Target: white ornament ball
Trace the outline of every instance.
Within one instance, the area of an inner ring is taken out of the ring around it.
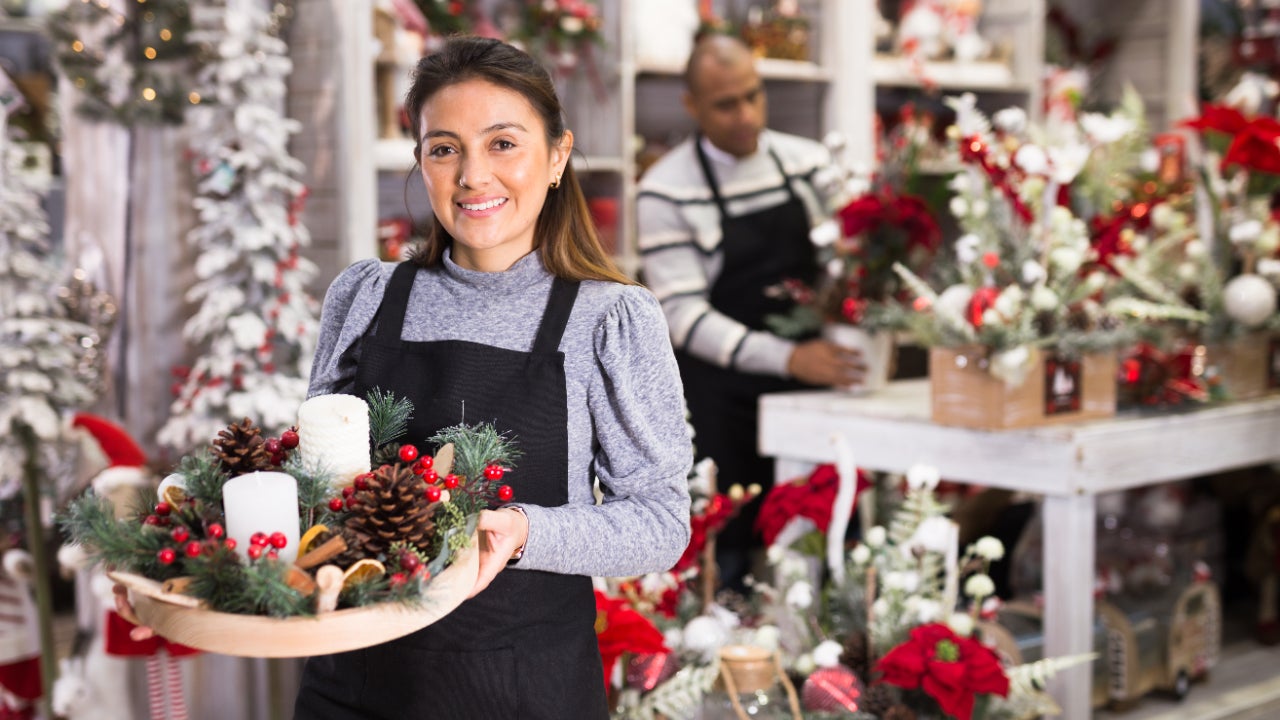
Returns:
[[[1277,310],[1277,290],[1263,277],[1253,274],[1239,275],[1227,283],[1222,292],[1226,314],[1247,327],[1257,327],[1266,322]]]

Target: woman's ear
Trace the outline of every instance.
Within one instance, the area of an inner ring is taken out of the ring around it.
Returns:
[[[572,131],[566,129],[557,144],[551,148],[553,177],[559,178],[564,172],[570,159],[573,147],[574,137]]]

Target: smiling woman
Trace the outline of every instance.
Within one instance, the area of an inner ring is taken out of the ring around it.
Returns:
[[[596,613],[590,576],[630,576],[671,568],[689,541],[688,472],[692,458],[679,377],[661,309],[652,295],[617,271],[600,245],[568,157],[574,144],[549,76],[529,55],[499,41],[459,37],[419,63],[406,103],[417,142],[415,153],[434,216],[427,241],[410,261],[398,264],[363,261],[342,272],[327,292],[309,394],[348,392],[362,396],[375,387],[410,400],[416,409],[402,442],[421,443],[440,429],[464,421],[487,420],[518,443],[526,455],[504,479],[515,490],[511,504],[480,513],[480,572],[472,597],[447,617],[419,632],[371,649],[309,659],[295,710],[295,718],[605,718],[607,714],[602,666],[594,628]],[[592,479],[598,479],[605,499],[596,504]]]

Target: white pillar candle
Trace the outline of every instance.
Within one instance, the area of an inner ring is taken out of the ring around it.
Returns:
[[[279,559],[291,563],[296,557],[299,538],[299,513],[296,479],[289,475],[279,472],[252,472],[232,478],[223,485],[223,500],[227,536],[235,540],[237,554],[247,559],[252,536],[259,531],[269,536],[276,532],[284,533],[286,546],[277,549]],[[272,549],[270,545],[263,551]]]
[[[354,477],[370,470],[369,412],[367,402],[355,396],[343,394],[327,394],[313,397],[303,402],[298,411],[299,452],[306,465],[332,473],[335,485],[345,485],[353,481]]]

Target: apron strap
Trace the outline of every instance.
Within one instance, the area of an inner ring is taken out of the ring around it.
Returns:
[[[395,269],[384,293],[382,302],[377,312],[378,323],[375,336],[381,343],[398,345],[401,340],[404,319],[413,283],[419,268],[410,261],[403,261]]]
[[[532,354],[553,353],[557,351],[580,287],[580,282],[568,280],[557,276],[553,281],[546,308],[531,350]]]
[[[694,137],[694,144],[697,158],[705,180],[712,193],[714,201],[722,218],[729,217],[726,204],[723,198],[718,181],[702,146],[703,135],[699,134]],[[783,184],[791,201],[800,200],[796,193],[780,159],[773,148],[769,147],[767,151],[778,170],[783,180]]]

